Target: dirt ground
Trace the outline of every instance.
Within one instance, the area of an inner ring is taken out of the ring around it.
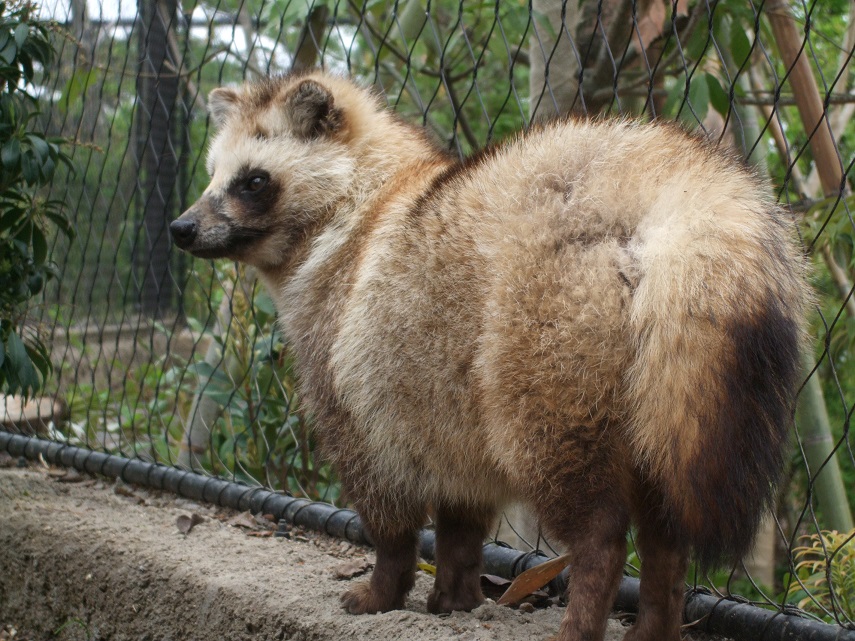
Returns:
[[[372,551],[314,533],[292,530],[288,538],[272,537],[273,526],[262,520],[160,493],[59,470],[33,467],[26,469],[0,469],[0,641],[58,639],[94,641],[107,640],[292,640],[296,641],[413,639],[417,641],[550,639],[557,632],[562,612],[557,606],[525,612],[488,603],[473,612],[440,617],[427,614],[424,603],[433,578],[421,570],[406,610],[377,615],[351,616],[339,607],[339,596],[355,578],[342,581],[336,574],[352,574],[373,561]],[[608,641],[621,640],[626,629],[618,621],[609,621]],[[181,533],[193,515],[203,519],[186,534]]]

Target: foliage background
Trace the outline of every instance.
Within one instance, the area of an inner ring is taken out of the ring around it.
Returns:
[[[50,183],[60,161],[68,163],[68,157],[60,151],[60,140],[45,138],[35,121],[38,116],[38,102],[31,92],[37,66],[48,67],[54,59],[47,29],[36,17],[32,5],[9,5],[0,1],[0,283],[0,393],[29,395],[41,386],[50,369],[47,349],[35,332],[26,332],[25,315],[29,301],[42,292],[45,282],[56,275],[48,259],[47,234],[50,228],[69,236],[71,231],[62,213],[62,203],[41,197],[38,189]]]

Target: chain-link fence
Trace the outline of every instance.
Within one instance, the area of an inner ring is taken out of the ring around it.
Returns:
[[[763,527],[754,556],[733,571],[692,579],[722,594],[740,594],[771,609],[801,608],[808,616],[851,627],[855,618],[855,458],[849,420],[855,398],[855,301],[853,297],[855,229],[850,192],[855,137],[852,57],[855,44],[855,5],[852,1],[640,0],[479,2],[223,0],[177,2],[173,0],[47,0],[40,13],[54,22],[59,61],[38,87],[47,131],[71,139],[73,172],[60,172],[49,194],[65,203],[77,234],[70,240],[58,235],[50,251],[58,271],[32,321],[49,343],[55,371],[48,384],[57,416],[36,423],[41,436],[82,447],[184,468],[346,505],[332,471],[316,457],[309,416],[301,415],[290,353],[275,330],[273,305],[251,274],[226,262],[193,261],[173,249],[167,227],[205,188],[206,96],[216,86],[319,65],[376,86],[394,110],[461,156],[524,129],[536,119],[565,113],[675,119],[735,150],[776,185],[780,201],[791,208],[812,265],[817,297],[811,327],[814,349],[807,359],[788,465],[774,517]],[[518,536],[516,543],[545,546],[529,516],[505,517],[501,537]]]

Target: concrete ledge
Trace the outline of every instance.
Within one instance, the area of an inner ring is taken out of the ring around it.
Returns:
[[[350,616],[340,609],[338,599],[349,582],[333,579],[333,570],[348,561],[374,558],[371,552],[325,536],[307,533],[298,540],[254,538],[216,518],[216,510],[162,493],[113,485],[87,476],[73,483],[54,478],[44,469],[12,470],[0,470],[0,625],[13,624],[19,632],[17,639],[149,640],[153,641],[209,639],[388,641],[392,639],[437,640],[456,639],[479,640],[546,639],[557,632],[562,612],[557,607],[528,614],[488,604],[473,612],[440,617],[427,614],[423,607],[432,579],[421,572],[407,610],[372,616]],[[176,527],[176,517],[196,513],[206,518],[185,537]],[[624,630],[617,622],[610,622],[611,639],[621,639]]]
[[[32,467],[28,469],[0,469],[0,640],[7,625],[17,630],[16,641],[59,640],[104,641],[194,641],[198,639],[273,641],[386,641],[405,639],[416,641],[510,641],[553,638],[558,631],[564,608],[554,607],[527,613],[487,603],[473,612],[438,616],[428,614],[424,607],[433,578],[420,571],[405,610],[376,615],[352,616],[340,609],[339,596],[350,584],[335,578],[336,571],[349,564],[375,561],[372,550],[309,531],[294,531],[291,539],[250,536],[233,521],[246,522],[234,511],[198,503],[164,492],[140,488],[59,468]],[[177,518],[196,514],[204,518],[186,535],[179,530]],[[627,629],[614,619],[608,625],[606,641],[620,641]],[[713,641],[719,638],[692,630],[686,640]]]

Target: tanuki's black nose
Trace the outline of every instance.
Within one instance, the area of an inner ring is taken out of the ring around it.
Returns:
[[[191,245],[197,234],[197,225],[195,220],[178,218],[170,224],[170,230],[174,241],[177,246],[182,249]]]

